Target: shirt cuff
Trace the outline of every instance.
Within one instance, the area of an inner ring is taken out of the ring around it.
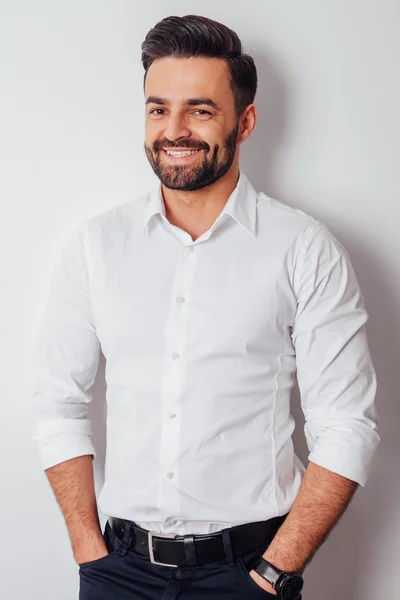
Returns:
[[[40,462],[41,466],[44,470],[68,460],[84,455],[92,455],[94,459],[97,455],[92,442],[90,435],[81,433],[67,433],[63,434],[59,434],[37,441]]]
[[[318,436],[308,457],[309,460],[331,471],[358,483],[364,488],[370,475],[374,455],[380,444],[380,438],[376,430],[366,426],[353,426],[344,427],[326,427]]]

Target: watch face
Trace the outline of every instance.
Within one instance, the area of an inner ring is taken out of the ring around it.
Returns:
[[[279,593],[282,600],[297,600],[300,594],[303,587],[303,580],[301,576],[295,575],[288,575],[282,583]]]

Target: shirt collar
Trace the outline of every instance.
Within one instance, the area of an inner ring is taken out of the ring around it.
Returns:
[[[236,186],[220,214],[217,220],[221,219],[223,214],[228,214],[233,218],[254,236],[256,235],[256,213],[257,195],[255,190],[247,177],[241,169],[239,169],[239,178]],[[154,215],[159,214],[165,217],[165,206],[162,193],[161,184],[158,187],[149,193],[149,201],[144,212],[143,226],[142,233],[146,236],[147,226],[150,220]]]

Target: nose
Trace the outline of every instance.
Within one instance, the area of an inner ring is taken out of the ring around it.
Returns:
[[[181,138],[186,138],[190,137],[191,133],[190,129],[188,127],[184,116],[177,114],[173,115],[171,114],[168,119],[167,126],[165,132],[165,136],[171,141],[175,141]]]

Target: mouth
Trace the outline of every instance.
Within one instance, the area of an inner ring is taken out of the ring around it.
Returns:
[[[163,152],[168,159],[168,161],[175,162],[179,161],[180,162],[186,162],[190,160],[199,153],[202,149],[192,149],[194,150],[188,149],[177,150],[167,149],[163,149]]]

